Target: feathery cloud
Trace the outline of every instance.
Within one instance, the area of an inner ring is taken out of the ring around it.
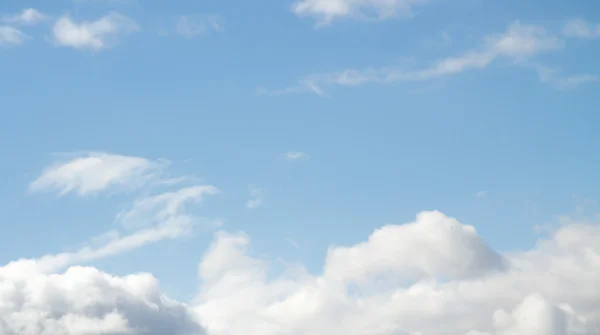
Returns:
[[[72,192],[82,196],[91,195],[105,190],[118,188],[125,189],[131,189],[143,185],[148,181],[157,177],[166,166],[165,162],[148,160],[144,158],[119,155],[97,152],[91,152],[78,155],[67,161],[58,162],[45,169],[39,177],[30,184],[30,190],[34,192],[49,191],[56,191],[61,196]]]
[[[260,90],[265,94],[312,93],[324,95],[325,89],[334,86],[352,87],[370,83],[421,82],[459,74],[471,70],[481,70],[486,68],[494,62],[500,59],[506,59],[517,65],[525,66],[537,55],[561,49],[564,44],[562,40],[548,32],[543,26],[529,25],[515,21],[508,26],[505,32],[486,36],[480,48],[464,52],[460,55],[443,58],[435,62],[428,67],[421,69],[391,68],[369,68],[360,70],[352,69],[347,69],[340,72],[310,75],[300,79],[296,85],[283,89],[270,91],[264,88]]]

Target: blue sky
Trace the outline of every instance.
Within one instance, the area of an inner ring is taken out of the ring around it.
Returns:
[[[0,3],[0,153],[2,157],[0,189],[0,264],[65,252],[80,255],[55,270],[83,264],[119,276],[148,271],[158,278],[164,294],[189,303],[199,296],[198,263],[214,241],[216,231],[241,232],[252,240],[254,256],[274,260],[276,270],[298,261],[313,275],[328,267],[326,255],[334,246],[358,245],[380,226],[413,222],[418,212],[436,210],[476,228],[478,236],[498,254],[533,249],[539,238],[549,238],[534,227],[554,227],[562,215],[582,219],[581,206],[593,212],[598,193],[598,103],[600,32],[597,17],[600,5],[593,2],[537,1],[379,1],[315,0],[281,1],[179,1],[37,0]],[[109,243],[166,227],[177,231],[119,249]],[[108,246],[110,253],[83,256],[76,250]],[[132,213],[135,223],[128,226],[122,215]]]

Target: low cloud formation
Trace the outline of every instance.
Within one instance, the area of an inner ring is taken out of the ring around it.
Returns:
[[[116,335],[137,334],[160,335],[198,335],[204,333],[187,306],[169,299],[159,289],[158,281],[149,274],[139,274],[123,277],[110,276],[93,268],[73,267],[64,273],[50,275],[33,273],[26,278],[14,279],[4,277],[0,271],[0,335]]]
[[[489,248],[472,227],[438,212],[422,212],[413,223],[385,226],[373,232],[365,242],[350,246],[333,246],[328,250],[322,273],[312,274],[301,265],[288,265],[279,275],[273,275],[272,261],[255,257],[249,236],[243,233],[218,232],[198,267],[200,286],[198,296],[186,304],[173,301],[160,291],[157,280],[147,273],[121,277],[111,276],[92,268],[72,267],[63,273],[43,273],[33,270],[25,276],[15,276],[15,265],[0,268],[0,335],[77,334],[241,335],[246,334],[277,335],[343,334],[360,335],[595,335],[600,332],[600,228],[596,223],[572,221],[561,226],[547,238],[540,240],[532,250],[502,254]]]
[[[139,26],[132,19],[117,13],[111,13],[95,21],[87,21],[77,22],[66,16],[59,18],[54,25],[52,31],[53,39],[56,44],[60,46],[69,47],[77,49],[85,49],[97,51],[114,45],[120,36],[133,33],[140,30]]]
[[[10,16],[5,16],[0,18],[0,21],[12,24],[25,25],[33,25],[38,23],[46,19],[46,15],[37,10],[33,8],[26,8],[21,13]]]

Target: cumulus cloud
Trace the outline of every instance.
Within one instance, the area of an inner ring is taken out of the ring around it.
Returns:
[[[28,25],[32,25],[40,22],[46,19],[46,15],[39,11],[33,8],[27,8],[20,13],[15,15],[3,17],[0,20],[1,21],[13,24]]]
[[[596,38],[600,37],[600,24],[593,24],[586,21],[582,19],[574,19],[567,22],[563,28],[563,34],[568,37],[579,38]]]
[[[0,334],[99,334],[234,335],[251,334],[274,335],[343,334],[356,335],[593,335],[600,333],[600,292],[597,285],[600,280],[600,224],[572,221],[564,224],[530,250],[505,253],[494,252],[477,234],[475,229],[439,212],[423,212],[411,223],[385,226],[373,232],[366,241],[351,246],[333,246],[328,250],[322,271],[312,274],[301,264],[287,264],[279,274],[274,274],[272,260],[256,257],[248,234],[219,232],[198,264],[199,294],[187,303],[173,301],[161,292],[157,281],[151,274],[138,274],[122,277],[111,276],[91,267],[73,266],[64,272],[48,273],[35,270],[17,276],[19,267],[14,264],[0,268]]]
[[[301,266],[291,267],[274,279],[270,274],[270,261],[253,257],[249,237],[244,234],[219,233],[199,265],[199,274],[202,282],[201,291],[194,305],[209,334],[217,335],[255,333],[266,334],[340,334],[363,335],[381,334],[432,335],[444,334],[461,335],[562,335],[597,334],[600,329],[600,292],[597,288],[600,272],[600,227],[595,224],[575,224],[562,227],[547,239],[540,241],[534,249],[524,252],[500,254],[489,249],[470,226],[466,226],[438,212],[420,213],[415,222],[404,225],[385,227],[373,233],[367,242],[348,247],[331,247],[321,274],[311,274]]]
[[[164,335],[199,335],[204,334],[194,315],[186,305],[170,299],[161,292],[157,280],[150,274],[139,274],[122,277],[112,276],[101,272],[94,268],[72,267],[63,273],[49,274],[32,273],[29,277],[16,279],[4,277],[0,271],[0,335],[120,335],[131,334]]]
[[[29,37],[20,30],[13,27],[7,26],[0,26],[0,47],[4,47],[21,45]]]
[[[426,4],[429,0],[299,0],[294,3],[292,7],[292,11],[299,16],[310,16],[317,19],[319,25],[330,24],[333,20],[342,18],[361,19],[376,19],[381,20],[390,18],[399,15],[409,15],[415,6]]]
[[[131,19],[123,15],[116,13],[111,13],[95,21],[88,21],[76,22],[67,16],[62,17],[57,20],[52,30],[53,38],[56,44],[60,46],[71,47],[77,49],[88,49],[98,51],[114,44],[119,36],[139,31],[139,26]]]
[[[477,49],[467,51],[457,56],[446,57],[435,62],[428,67],[421,69],[412,69],[392,67],[359,69],[347,69],[340,72],[310,75],[300,79],[295,86],[277,90],[260,89],[262,93],[274,95],[294,93],[313,93],[324,96],[325,88],[335,86],[344,86],[349,87],[372,83],[417,82],[427,81],[458,74],[471,70],[481,70],[487,68],[495,61],[503,59],[511,62],[516,65],[525,66],[537,55],[553,51],[563,47],[563,41],[550,33],[542,26],[522,24],[518,20],[509,25],[503,33],[489,35],[484,38],[482,46]]]
[[[62,195],[74,192],[81,196],[90,195],[113,188],[135,188],[158,176],[165,167],[165,162],[153,161],[144,158],[104,153],[92,152],[79,155],[67,161],[58,162],[45,169],[41,175],[29,185],[32,192],[55,191]]]

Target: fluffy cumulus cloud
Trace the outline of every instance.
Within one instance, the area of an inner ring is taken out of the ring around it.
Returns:
[[[63,273],[53,274],[45,274],[33,273],[25,278],[17,279],[5,278],[0,272],[0,335],[108,335],[147,334],[166,335],[171,334],[194,335],[203,333],[194,315],[186,305],[173,301],[160,292],[158,282],[154,277],[148,274],[139,274],[122,277],[111,276],[93,268],[73,267]]]
[[[68,160],[57,162],[48,168],[35,180],[30,185],[30,189],[35,192],[46,191],[55,191],[62,195],[73,192],[83,196],[93,194],[110,188],[119,187],[132,188],[141,185],[157,176],[165,166],[165,162],[148,160],[144,158],[103,153],[92,152],[78,155]]]
[[[396,16],[399,14],[406,15],[410,14],[415,6],[429,2],[426,0],[299,0],[293,4],[292,11],[298,15],[303,16],[312,16],[318,19],[320,24],[327,24],[336,19],[342,18],[363,19],[385,19]]]
[[[587,224],[573,224],[562,227],[533,250],[511,254],[500,254],[489,249],[471,226],[464,225],[438,212],[426,212],[418,215],[416,221],[405,225],[387,226],[375,231],[367,241],[350,247],[332,247],[327,254],[323,272],[317,275],[310,274],[300,266],[291,266],[277,278],[269,277],[269,261],[253,257],[248,235],[219,233],[198,267],[203,289],[194,305],[209,334],[337,334],[486,335],[556,335],[597,334],[600,328],[600,291],[597,287],[600,274],[600,226]]]
[[[301,265],[288,265],[277,275],[273,276],[272,261],[255,256],[249,236],[243,233],[218,232],[198,265],[199,294],[186,304],[170,300],[160,289],[157,281],[151,274],[138,274],[122,277],[111,276],[90,267],[73,266],[65,271],[46,272],[35,270],[17,276],[15,263],[26,263],[32,260],[21,260],[0,269],[0,334],[90,334],[237,335],[247,334],[278,335],[338,334],[361,335],[594,335],[600,332],[600,225],[593,223],[567,222],[529,251],[500,253],[491,249],[477,234],[475,229],[439,212],[422,212],[413,223],[385,226],[373,232],[364,242],[349,246],[333,246],[328,250],[322,271],[313,275]]]
[[[114,44],[120,36],[138,31],[140,28],[133,20],[123,15],[116,13],[111,13],[95,21],[88,21],[76,22],[67,16],[59,18],[54,25],[52,31],[53,39],[57,45],[78,49],[101,50]]]

